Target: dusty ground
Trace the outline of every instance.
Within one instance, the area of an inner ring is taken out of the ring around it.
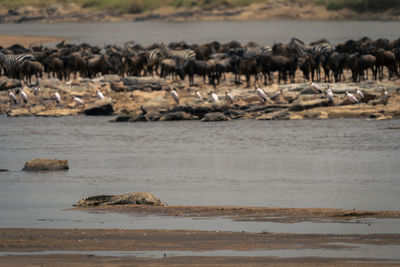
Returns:
[[[48,43],[59,42],[66,38],[55,37],[43,36],[30,36],[10,35],[0,35],[0,46],[5,48],[15,44],[20,44],[26,47]]]

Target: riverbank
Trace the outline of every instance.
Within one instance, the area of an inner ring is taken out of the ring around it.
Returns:
[[[332,104],[321,91],[316,93],[310,88],[309,83],[304,83],[299,72],[295,84],[260,86],[269,97],[266,103],[262,101],[253,87],[247,88],[245,84],[235,85],[233,78],[228,75],[226,80],[214,89],[212,85],[204,84],[201,78],[197,76],[194,86],[188,86],[186,81],[175,82],[154,77],[120,77],[116,75],[107,75],[94,79],[78,79],[65,82],[57,79],[39,79],[40,92],[34,95],[34,87],[22,87],[28,98],[28,102],[24,103],[17,90],[22,86],[15,80],[9,80],[3,76],[1,83],[4,91],[0,91],[0,114],[6,114],[10,116],[42,116],[101,115],[117,115],[115,121],[120,122],[180,120],[206,120],[210,121],[242,119],[272,120],[281,119],[320,119],[343,118],[396,119],[400,117],[400,80],[366,81],[359,83],[318,83],[322,90],[326,90],[329,86],[334,94],[334,100]],[[346,91],[354,93],[356,89],[360,89],[366,97],[357,104],[350,103],[345,96]],[[389,96],[387,104],[382,101],[381,92],[384,88],[388,91]],[[170,92],[173,87],[179,95],[179,104],[176,103]],[[9,97],[9,91],[13,91],[17,96],[17,103],[12,103]],[[212,92],[216,93],[219,99],[218,103],[212,103],[210,96]],[[235,99],[232,103],[227,101],[225,93],[230,92]],[[105,99],[99,101],[96,93],[97,89],[103,93]],[[61,95],[61,102],[57,103],[54,95],[56,91]],[[196,90],[200,92],[203,99],[198,99],[195,95]],[[75,101],[73,97],[79,97],[84,104]],[[283,94],[272,97],[281,89]]]
[[[70,3],[66,5],[54,4],[42,6],[33,6],[25,5],[11,8],[3,7],[0,11],[0,22],[5,23],[33,23],[90,22],[145,21],[175,21],[179,22],[198,21],[214,21],[227,20],[238,21],[261,20],[349,20],[366,20],[395,21],[400,20],[400,16],[397,9],[390,8],[383,11],[374,10],[374,12],[365,11],[361,12],[346,8],[336,9],[327,9],[326,5],[318,3],[314,1],[283,1],[269,1],[261,3],[254,3],[247,5],[235,5],[221,4],[215,7],[187,6],[172,6],[150,7],[144,8],[139,5],[134,3],[130,6],[126,6],[120,5],[99,7],[90,4],[81,6],[74,3]]]

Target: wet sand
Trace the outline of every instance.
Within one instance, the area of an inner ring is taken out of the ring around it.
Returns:
[[[223,217],[232,219],[238,221],[245,221],[291,223],[309,221],[319,221],[329,219],[337,222],[341,222],[357,218],[400,218],[400,211],[377,211],[355,210],[349,210],[322,208],[284,208],[262,207],[221,206],[161,206],[139,205],[103,205],[98,207],[86,208],[74,208],[74,210],[79,210],[91,212],[107,212],[130,213],[137,213],[135,214],[145,213],[153,215],[161,215],[179,217]]]
[[[111,230],[75,229],[39,229],[17,228],[0,229],[0,251],[5,252],[60,251],[67,251],[56,255],[23,255],[15,255],[1,256],[1,266],[55,266],[68,266],[74,264],[81,266],[91,266],[98,264],[105,266],[125,266],[129,264],[139,264],[143,266],[155,266],[159,265],[172,266],[180,265],[191,266],[203,265],[208,266],[216,266],[222,264],[233,266],[253,265],[260,266],[270,265],[307,266],[313,265],[324,266],[369,266],[377,263],[392,266],[396,265],[382,260],[367,258],[340,258],[330,257],[328,253],[322,257],[303,257],[294,258],[262,256],[257,257],[219,256],[168,256],[169,251],[219,251],[223,250],[238,251],[252,251],[317,249],[342,250],[347,249],[349,245],[357,246],[361,244],[400,246],[400,235],[384,235],[380,234],[364,235],[279,234],[263,233],[228,232],[181,230],[125,230],[117,229]],[[159,257],[122,256],[94,256],[95,251],[123,251],[127,252],[144,251],[158,251]],[[73,252],[77,250],[80,254]]]
[[[99,265],[104,266],[130,266],[135,263],[144,266],[175,266],[179,265],[190,266],[299,266],[374,266],[378,264],[382,266],[398,266],[398,262],[393,262],[388,259],[374,259],[370,257],[338,258],[327,254],[317,257],[235,256],[235,252],[258,251],[286,251],[289,256],[292,250],[298,251],[302,249],[338,251],[342,251],[362,245],[375,246],[400,246],[400,234],[308,234],[274,233],[265,232],[257,233],[218,231],[176,230],[155,230],[93,229],[40,229],[18,228],[1,228],[0,233],[0,252],[19,252],[23,255],[9,255],[1,256],[0,266],[68,266],[72,265],[87,266]],[[123,212],[130,213],[143,212],[160,215],[179,216],[231,217],[237,220],[245,220],[252,216],[256,221],[271,220],[277,217],[287,218],[285,222],[302,220],[341,219],[367,217],[390,218],[400,218],[400,211],[372,211],[325,209],[297,209],[250,207],[166,206],[162,207],[148,206],[120,205],[80,209],[90,212]],[[190,252],[232,251],[232,256],[184,256],[168,255],[171,251]],[[133,253],[145,251],[154,252],[154,257],[136,255]],[[48,252],[41,255],[32,255],[22,254],[36,251]],[[111,253],[120,251],[127,252],[125,256],[116,256]],[[92,255],[103,251],[111,255],[106,256]],[[56,254],[61,251],[59,255],[49,254],[52,250]]]

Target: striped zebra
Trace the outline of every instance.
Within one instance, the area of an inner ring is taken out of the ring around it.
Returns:
[[[162,47],[162,50],[165,56],[169,58],[173,58],[180,62],[184,62],[190,60],[194,60],[196,59],[196,55],[194,51],[190,49],[174,50],[169,48],[165,46],[166,47]]]
[[[19,78],[19,73],[21,64],[26,60],[36,61],[35,57],[31,54],[29,53],[15,54],[4,54],[4,53],[0,51],[0,63],[4,69],[6,73],[5,73],[8,77],[13,78]]]
[[[163,51],[159,48],[156,48],[149,51],[148,50],[147,57],[147,69],[151,74],[152,76],[153,72],[153,69],[155,69],[157,76],[158,74],[158,67],[164,57],[164,55]]]
[[[256,50],[256,55],[271,55],[272,53],[272,47],[268,45],[264,45],[266,46],[259,47],[257,51]]]

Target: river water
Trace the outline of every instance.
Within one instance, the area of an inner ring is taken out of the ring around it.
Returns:
[[[242,22],[228,21],[194,22],[146,22],[90,23],[65,23],[43,24],[34,23],[12,24],[0,24],[0,34],[52,36],[65,37],[77,43],[86,42],[93,45],[114,44],[121,44],[127,41],[132,41],[144,45],[162,42],[167,43],[175,41],[185,41],[189,43],[202,43],[214,41],[225,42],[235,40],[245,43],[251,41],[272,45],[278,42],[288,43],[292,37],[296,37],[307,43],[323,38],[328,39],[333,45],[352,39],[361,38],[367,36],[373,39],[383,38],[394,39],[400,38],[400,22],[380,21],[252,21]]]
[[[316,207],[375,210],[398,210],[400,201],[400,142],[400,131],[386,128],[400,125],[400,120],[370,121],[358,119],[286,121],[263,121],[245,120],[211,123],[195,121],[178,122],[114,123],[108,122],[110,117],[87,117],[83,116],[52,118],[26,117],[15,118],[0,116],[0,168],[7,168],[9,172],[0,172],[0,227],[18,226],[23,227],[106,227],[117,226],[131,228],[132,220],[122,214],[120,224],[116,223],[117,214],[90,214],[68,210],[78,199],[95,194],[117,194],[140,191],[151,192],[169,205],[225,205],[287,207]],[[21,171],[25,162],[38,157],[65,159],[69,161],[70,170],[65,172],[29,173]],[[149,219],[141,218],[142,223],[148,226]]]

